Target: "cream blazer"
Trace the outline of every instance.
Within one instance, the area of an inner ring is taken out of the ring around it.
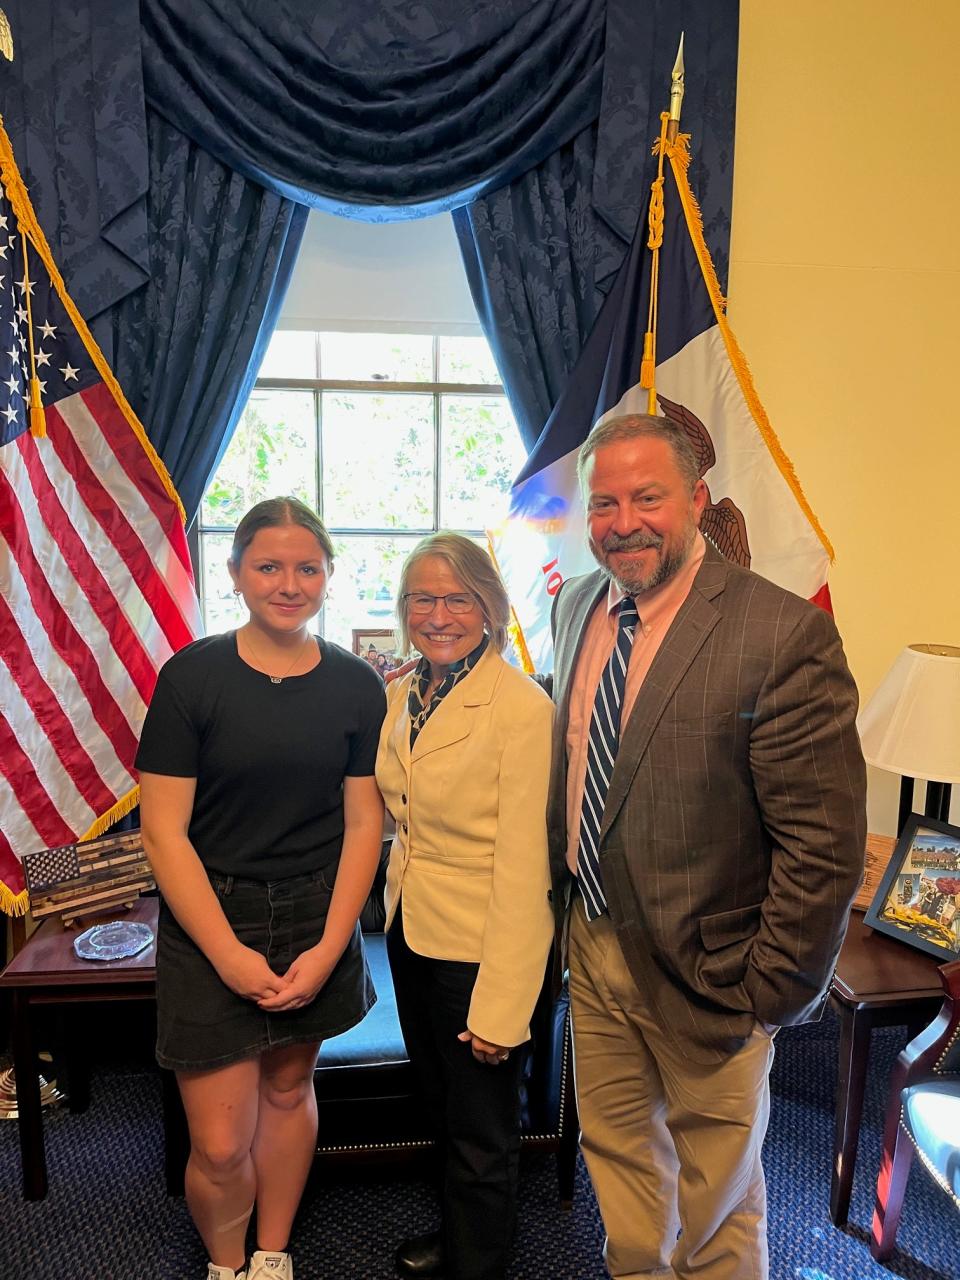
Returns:
[[[529,1022],[542,982],[553,931],[546,825],[553,709],[551,701],[537,684],[513,668],[490,646],[470,674],[454,687],[424,725],[411,752],[407,700],[413,673],[388,685],[388,707],[378,750],[376,778],[397,827],[387,872],[386,903],[388,929],[402,896],[403,926],[408,945],[416,953],[440,959],[480,963],[468,1016],[469,1030],[492,1043],[513,1046],[529,1038]]]

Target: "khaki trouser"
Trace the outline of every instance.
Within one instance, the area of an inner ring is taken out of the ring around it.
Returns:
[[[607,1234],[605,1257],[611,1276],[618,1280],[660,1276],[690,1280],[767,1280],[766,1203],[760,1153],[769,1115],[769,1071],[774,1051],[771,1037],[759,1027],[740,1051],[718,1064],[702,1064],[678,1054],[670,1038],[663,1035],[625,963],[608,916],[587,924],[579,895],[575,893],[570,934],[570,987],[573,1023],[576,1089],[582,1130],[581,1143]]]

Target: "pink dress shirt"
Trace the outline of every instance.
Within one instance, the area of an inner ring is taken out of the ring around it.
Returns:
[[[568,835],[567,864],[576,875],[581,805],[586,768],[589,726],[599,680],[613,650],[618,622],[613,612],[625,595],[611,580],[606,598],[599,601],[587,625],[572,684],[566,738],[567,762],[567,825]],[[640,688],[666,633],[687,596],[705,554],[705,541],[698,531],[688,558],[679,572],[665,583],[636,599],[640,621],[628,666],[621,720],[621,732],[626,725]]]

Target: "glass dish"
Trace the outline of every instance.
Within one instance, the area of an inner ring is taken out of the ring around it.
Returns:
[[[149,926],[141,922],[125,921],[113,921],[93,926],[82,933],[73,942],[75,952],[81,959],[106,961],[131,957],[149,946],[155,936]]]

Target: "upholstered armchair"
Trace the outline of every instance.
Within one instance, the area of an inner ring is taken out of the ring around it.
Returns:
[[[937,1018],[901,1052],[893,1070],[889,1090],[880,1173],[878,1179],[870,1248],[874,1258],[882,1262],[892,1253],[914,1150],[925,1167],[960,1209],[960,959],[939,969],[946,997]]]

